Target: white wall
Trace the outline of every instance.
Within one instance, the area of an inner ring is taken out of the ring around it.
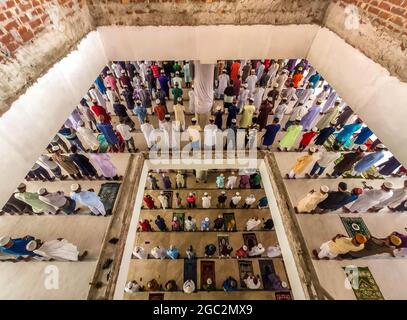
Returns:
[[[307,57],[322,75],[337,91],[351,107],[375,133],[382,142],[388,146],[397,159],[407,165],[407,149],[402,143],[407,141],[407,84],[389,75],[388,71],[378,64],[369,59],[358,50],[344,42],[341,38],[331,31],[324,28],[318,31]]]
[[[38,157],[78,103],[107,61],[104,53],[104,49],[100,41],[98,32],[94,31],[88,34],[80,43],[76,49],[55,65],[29,89],[13,103],[9,110],[0,118],[0,148],[1,152],[0,169],[0,204],[4,204],[16,187],[23,179]]]

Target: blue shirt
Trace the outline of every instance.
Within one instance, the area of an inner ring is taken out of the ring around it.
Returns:
[[[33,252],[26,249],[27,244],[31,241],[34,240],[34,237],[28,237],[26,238],[21,238],[11,239],[12,243],[13,243],[11,247],[7,248],[3,247],[0,247],[0,251],[3,253],[19,256],[39,256]]]

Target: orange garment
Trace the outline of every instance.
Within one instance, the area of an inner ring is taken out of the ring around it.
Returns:
[[[240,67],[240,63],[238,62],[234,62],[231,66],[231,70],[230,79],[234,81],[238,80],[237,79],[237,77]]]
[[[293,85],[294,83],[294,88],[298,88],[299,84],[303,77],[303,74],[302,73],[298,73],[294,75],[292,79]]]

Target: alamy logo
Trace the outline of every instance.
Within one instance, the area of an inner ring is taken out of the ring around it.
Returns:
[[[349,290],[353,289],[355,290],[359,289],[359,271],[357,266],[353,265],[349,265],[344,268],[345,274],[346,275],[344,284],[345,288]]]
[[[58,290],[59,288],[59,270],[57,266],[53,265],[49,265],[45,267],[44,271],[45,277],[44,282],[44,286],[46,290]]]

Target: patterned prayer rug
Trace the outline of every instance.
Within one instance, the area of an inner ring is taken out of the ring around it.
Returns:
[[[241,261],[238,261],[239,271],[240,280],[240,284],[242,288],[246,288],[246,283],[245,285],[244,279],[248,276],[254,275],[254,273],[252,261],[243,260],[239,260]]]
[[[292,297],[290,292],[288,291],[286,292],[276,292],[275,295],[275,299],[278,300],[292,300]]]
[[[248,248],[249,250],[253,247],[258,244],[256,234],[254,233],[243,233],[243,237],[244,243]]]
[[[385,300],[373,276],[368,267],[364,267],[350,268],[343,267],[343,268],[352,288],[357,300]]]
[[[120,183],[107,182],[109,183],[103,183],[99,192],[99,196],[105,207],[105,209],[107,213],[111,213],[113,209],[115,202],[117,196],[120,188]]]
[[[265,290],[273,290],[271,291],[279,290],[283,290],[282,282],[275,270],[275,268],[272,259],[263,259],[258,261],[259,263],[260,270],[263,284]]]
[[[236,221],[235,218],[234,213],[223,213],[223,217],[225,221],[224,230],[229,232],[233,231],[233,232],[237,231],[236,225]]]
[[[370,236],[370,232],[367,227],[362,218],[360,217],[341,217],[341,220],[347,232],[350,237],[353,237],[355,234],[360,233],[366,236]]]
[[[197,260],[195,259],[184,259],[184,282],[188,280],[192,280],[195,284],[195,288],[197,288]]]
[[[167,190],[166,192],[165,190],[163,191],[165,196],[167,196],[168,200],[168,208],[172,208],[173,202],[173,191]]]
[[[202,285],[206,283],[208,278],[211,278],[213,284],[215,284],[216,283],[215,278],[215,262],[213,261],[201,261],[200,268],[200,281],[201,289],[204,290],[205,290]]]
[[[173,215],[173,219],[175,217],[177,217],[180,222],[181,231],[185,230],[184,229],[185,215],[184,213],[175,213],[174,211]]]
[[[220,257],[222,252],[223,248],[229,245],[229,235],[225,234],[219,234],[217,235],[218,241],[218,251]]]

